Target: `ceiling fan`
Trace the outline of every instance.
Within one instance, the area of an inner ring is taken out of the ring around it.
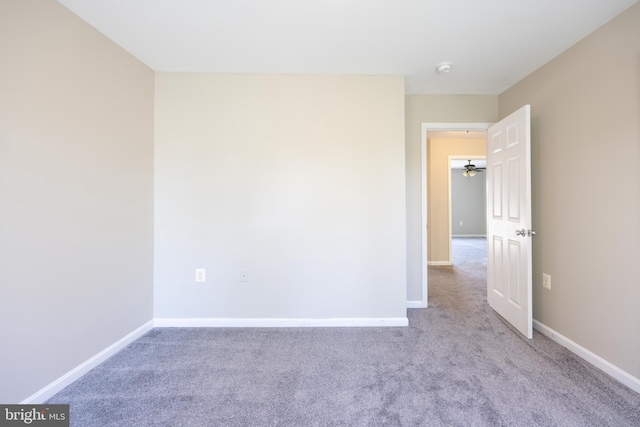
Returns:
[[[468,177],[472,177],[476,175],[476,172],[481,172],[485,170],[487,168],[477,167],[471,163],[471,160],[468,160],[468,164],[464,165],[464,169],[463,176]]]

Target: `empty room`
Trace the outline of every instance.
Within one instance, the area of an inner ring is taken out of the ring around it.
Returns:
[[[508,0],[322,1],[116,0],[0,0],[0,425],[143,426],[261,426],[640,425],[640,168],[640,3],[634,0],[512,2]],[[451,196],[461,181],[477,188],[462,201]]]

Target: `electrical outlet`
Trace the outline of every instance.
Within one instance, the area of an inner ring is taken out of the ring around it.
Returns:
[[[206,269],[202,268],[197,268],[195,271],[195,281],[199,283],[206,282]]]
[[[459,224],[461,226],[463,226],[463,221],[460,221]]]
[[[548,274],[543,273],[543,288],[549,289],[550,291],[551,287],[551,276]]]
[[[242,269],[240,275],[240,282],[247,282],[249,281],[248,276],[248,269]]]

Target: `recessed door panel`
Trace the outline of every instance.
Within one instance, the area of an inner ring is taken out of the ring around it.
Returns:
[[[517,124],[515,124],[508,127],[506,132],[507,136],[507,149],[509,149],[520,143],[519,134],[519,128]]]
[[[492,171],[492,175],[494,178],[492,187],[492,215],[494,219],[502,219],[503,215],[503,202],[502,179],[502,164],[498,163],[491,166]]]
[[[520,260],[521,258],[521,242],[509,239],[508,258],[508,263],[509,267],[508,276],[508,294],[509,302],[513,304],[518,308],[521,308],[520,280],[521,270]]]
[[[503,132],[500,131],[490,137],[490,151],[494,153],[498,153],[502,150],[502,146]]]
[[[497,261],[493,267],[493,274],[494,278],[493,285],[493,289],[501,298],[504,294],[504,287],[502,278],[503,272],[503,266],[502,262],[503,256],[503,239],[497,235],[493,240],[493,256]]]
[[[521,199],[520,188],[520,175],[519,158],[512,158],[508,160],[508,188],[507,195],[508,199],[507,203],[508,209],[508,217],[509,221],[519,222],[521,217],[520,212]]]

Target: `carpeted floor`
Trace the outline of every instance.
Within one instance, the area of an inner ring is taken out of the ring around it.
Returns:
[[[48,403],[70,403],[72,426],[430,426],[640,426],[640,396],[537,332],[532,340],[525,339],[486,305],[486,264],[484,239],[454,239],[454,267],[434,267],[429,270],[430,308],[409,310],[409,328],[325,328],[215,329],[179,328],[154,329],[51,399]]]

